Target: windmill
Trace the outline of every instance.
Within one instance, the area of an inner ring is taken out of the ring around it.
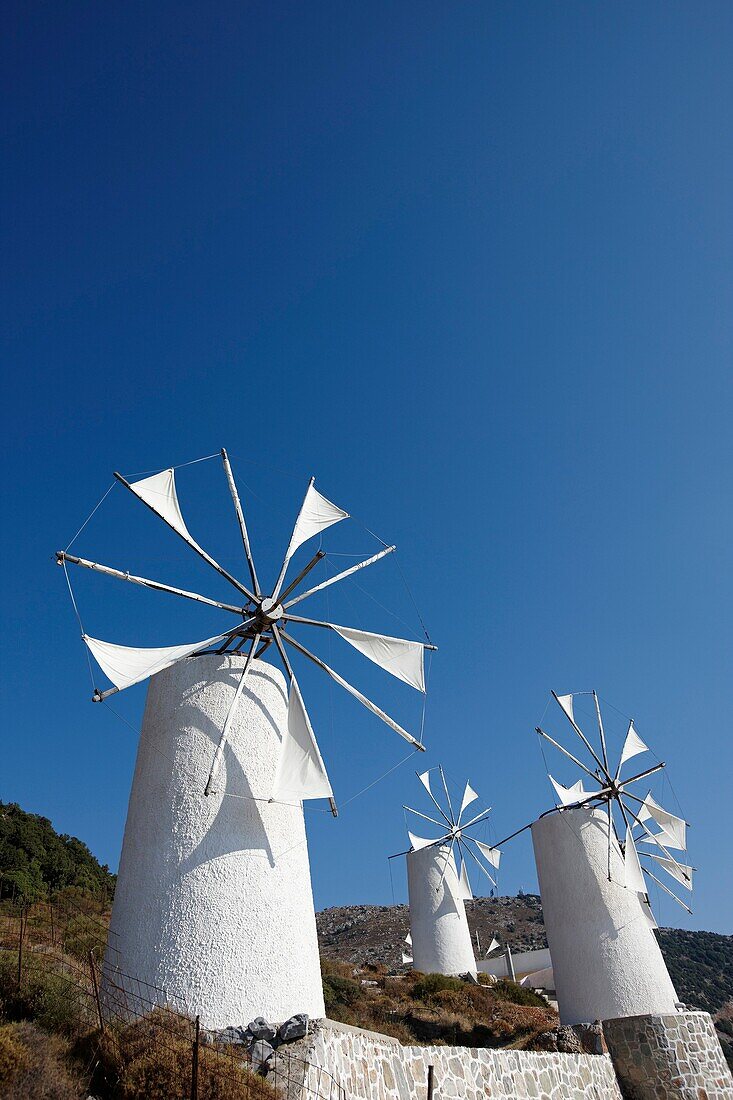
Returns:
[[[405,810],[439,829],[439,835],[433,839],[423,838],[408,830],[411,849],[407,854],[409,904],[414,967],[418,970],[446,974],[476,973],[476,964],[465,912],[465,901],[473,898],[468,872],[468,864],[478,868],[495,887],[496,883],[492,873],[500,863],[500,851],[474,837],[471,831],[487,820],[490,808],[465,819],[466,811],[479,797],[469,782],[465,784],[458,812],[454,809],[443,770],[440,766],[417,775],[439,817],[405,806]],[[436,783],[436,791],[432,790],[431,775]]]
[[[662,761],[635,772],[628,762],[649,750],[629,719],[616,767],[611,766],[600,700],[595,691],[552,696],[580,744],[577,756],[539,725],[535,732],[573,763],[582,775],[569,787],[549,776],[559,805],[531,825],[547,935],[553,964],[561,1021],[570,1024],[591,1020],[676,1011],[678,999],[652,930],[656,925],[649,902],[645,875],[688,911],[688,907],[654,872],[663,871],[689,890],[692,886],[692,868],[677,861],[671,852],[686,850],[686,822],[669,812],[639,786],[665,767]],[[592,719],[598,730],[597,744],[581,729],[574,705],[581,695],[593,700]]]
[[[616,768],[610,766],[603,720],[599,699],[595,691],[563,695],[551,694],[595,765],[595,769],[585,764],[538,726],[535,731],[571,760],[583,775],[570,787],[566,787],[549,775],[560,805],[566,808],[582,805],[604,806],[607,820],[607,877],[611,879],[613,842],[620,846],[624,859],[624,885],[642,896],[649,920],[653,921],[644,874],[688,912],[693,912],[652,870],[661,870],[688,890],[692,890],[693,867],[678,862],[670,850],[686,851],[686,822],[659,805],[649,791],[643,799],[636,793],[637,785],[665,768],[665,762],[659,762],[634,774],[628,775],[627,762],[650,750],[635,729],[634,720],[630,718]],[[592,696],[600,744],[598,752],[575,720],[573,700],[579,696]],[[639,843],[652,847],[655,851],[638,850]],[[584,784],[589,778],[594,788],[586,791]],[[650,822],[658,827],[653,831],[649,826]],[[640,856],[652,864],[641,863]]]
[[[56,558],[67,574],[70,564],[223,612],[232,622],[215,635],[194,643],[149,649],[118,645],[81,632],[84,642],[113,686],[95,688],[93,699],[99,703],[143,680],[149,681],[111,923],[111,934],[122,971],[161,988],[209,1027],[216,1028],[264,1014],[277,1021],[303,1011],[316,1018],[324,1009],[302,800],[328,798],[335,816],[332,788],[289,656],[313,664],[418,751],[423,744],[300,641],[301,632],[330,632],[409,687],[425,693],[424,652],[434,646],[301,616],[301,603],[388,556],[396,547],[383,544],[379,552],[308,588],[303,582],[325,555],[321,549],[289,580],[288,575],[296,551],[313,537],[350,517],[309,483],[274,584],[263,586],[256,566],[244,513],[227,452],[220,452],[242,542],[248,577],[243,581],[224,568],[190,533],[179,504],[174,467],[133,482],[116,473],[116,479],[236,591],[229,603],[60,551]],[[270,651],[285,671],[261,658]]]
[[[397,548],[392,545],[304,591],[294,592],[326,554],[320,549],[284,589],[285,576],[294,553],[309,539],[350,516],[315,489],[315,478],[311,478],[276,580],[271,589],[261,588],[242,507],[227,451],[222,449],[221,456],[239,527],[249,573],[249,583],[245,584],[222,567],[191,535],[181,512],[173,467],[132,483],[116,471],[113,477],[169,527],[190,548],[237,591],[238,603],[227,603],[59,551],[55,554],[59,565],[72,564],[131,583],[204,604],[234,615],[240,621],[218,635],[190,644],[151,648],[127,647],[82,634],[85,644],[114,686],[94,692],[93,699],[97,703],[168,668],[175,662],[207,652],[247,654],[214,754],[203,793],[210,794],[221,766],[225,747],[252,663],[274,643],[289,682],[289,737],[284,740],[272,798],[328,797],[335,817],[336,807],[327,775],[299,687],[287,654],[287,647],[305,657],[419,751],[423,744],[288,632],[291,628],[308,627],[332,631],[378,666],[419,691],[425,693],[424,651],[436,649],[432,644],[396,638],[305,617],[292,610],[300,603],[383,559]]]

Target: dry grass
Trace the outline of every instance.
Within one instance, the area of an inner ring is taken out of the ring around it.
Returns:
[[[189,1095],[191,1081],[193,1028],[191,1022],[164,1009],[156,1009],[144,1017],[107,1033],[101,1045],[101,1065],[97,1075],[104,1078],[105,1090],[117,1100],[169,1100],[173,1097]],[[222,1051],[202,1044],[199,1049],[198,1080],[199,1095],[206,1100],[273,1100],[276,1094],[267,1082],[251,1072],[246,1065],[232,1057],[231,1050]]]
[[[0,1026],[0,1094],[4,1100],[76,1100],[87,1096],[84,1079],[77,1072],[70,1058],[68,1043],[58,1036],[49,1035],[31,1022],[26,1021]]]
[[[479,985],[440,975],[424,975],[414,972],[403,975],[389,975],[384,967],[370,967],[358,972],[350,965],[330,960],[322,960],[324,988],[327,1014],[333,1019],[393,1036],[404,1044],[417,1043],[459,1045],[479,1047],[523,1046],[536,1035],[557,1025],[557,1016],[543,999],[511,982],[500,982],[490,986]],[[376,982],[377,986],[362,986],[362,979]]]

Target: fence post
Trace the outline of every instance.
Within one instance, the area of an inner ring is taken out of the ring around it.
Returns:
[[[17,991],[19,996],[21,989],[22,977],[23,946],[25,926],[25,908],[23,907],[20,912],[19,931],[18,954],[17,979]]]
[[[97,1010],[100,1032],[103,1034],[105,1030],[98,980],[94,958],[93,951],[89,950],[89,962],[92,981]]]
[[[428,1065],[427,1082],[427,1100],[433,1100],[434,1080],[434,1066],[432,1064]]]
[[[198,1100],[198,1069],[199,1053],[200,1031],[200,1018],[198,1014],[195,1019],[195,1038],[192,1047],[192,1068],[191,1079],[190,1100]]]

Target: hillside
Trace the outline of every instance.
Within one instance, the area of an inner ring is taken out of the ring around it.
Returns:
[[[317,915],[317,925],[323,957],[360,965],[381,964],[394,969],[400,968],[405,936],[410,929],[407,905],[379,906],[358,905],[326,909]],[[709,932],[661,929],[658,934],[660,945],[676,988],[685,1004],[715,1013],[727,1002],[733,1000],[733,937]],[[478,930],[480,944],[487,946],[495,934],[501,942],[508,942],[516,952],[546,946],[541,903],[536,894],[517,897],[478,898],[467,906],[467,918],[474,942]]]
[[[83,842],[74,837],[57,833],[48,819],[39,815],[27,813],[16,804],[0,802],[0,899],[20,896],[30,902],[69,887],[80,889],[101,899],[111,899],[114,890],[115,878],[106,866],[101,865]]]

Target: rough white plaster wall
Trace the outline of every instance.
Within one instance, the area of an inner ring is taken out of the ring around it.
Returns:
[[[107,963],[166,991],[177,1006],[201,1017],[202,1025],[211,1028],[247,1022],[257,1014],[279,1022],[298,1012],[323,1017],[324,1008],[304,818],[301,804],[268,804],[287,711],[286,685],[280,671],[261,661],[252,662],[214,793],[205,798],[203,792],[215,748],[244,663],[244,656],[206,655],[179,662],[150,681],[130,801],[112,917]],[[223,791],[263,800],[224,796]]]
[[[463,901],[453,901],[459,889],[454,860],[450,857],[443,879],[443,874],[450,850],[449,846],[440,845],[409,853],[407,857],[408,886],[413,963],[414,969],[427,973],[438,973],[449,975],[468,973],[476,974],[476,965]]]
[[[648,925],[635,892],[624,887],[623,858],[617,844],[612,846],[611,881],[607,877],[607,815],[601,810],[581,807],[545,816],[531,826],[547,937],[552,959],[561,1023],[570,1024],[634,1015],[674,1013],[678,999],[655,938]]]

